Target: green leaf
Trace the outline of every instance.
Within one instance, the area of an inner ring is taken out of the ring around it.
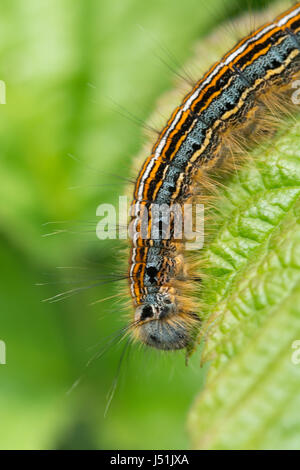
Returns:
[[[297,354],[295,341],[300,339],[300,154],[299,146],[300,122],[292,121],[277,137],[253,153],[253,162],[229,181],[221,197],[219,205],[223,219],[220,223],[215,238],[207,247],[205,255],[209,261],[209,279],[204,283],[203,294],[206,306],[204,331],[206,336],[202,359],[210,362],[206,385],[192,407],[189,418],[189,427],[193,447],[200,449],[245,449],[300,448],[300,396],[299,392],[300,376],[300,364],[292,358]]]

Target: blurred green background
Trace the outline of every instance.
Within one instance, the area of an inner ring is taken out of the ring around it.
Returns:
[[[0,130],[1,168],[0,203],[1,309],[0,339],[6,342],[8,364],[0,366],[0,448],[5,449],[76,449],[95,448],[104,449],[189,448],[185,425],[186,415],[194,397],[203,384],[205,369],[199,368],[199,354],[192,358],[189,368],[185,366],[183,353],[161,354],[134,347],[124,362],[116,392],[108,413],[104,419],[107,396],[115,377],[122,348],[114,347],[87,369],[84,364],[124,324],[119,304],[111,301],[90,305],[96,300],[118,293],[118,286],[113,284],[90,288],[59,302],[48,303],[43,300],[66,290],[89,285],[96,279],[113,271],[118,262],[114,257],[120,242],[101,242],[95,237],[96,207],[103,202],[116,203],[124,189],[122,181],[108,174],[129,175],[132,158],[140,150],[143,140],[141,128],[122,116],[114,101],[144,121],[154,108],[160,94],[171,87],[174,73],[156,57],[164,55],[162,44],[167,45],[181,65],[190,56],[193,42],[209,32],[216,25],[239,10],[247,9],[248,1],[212,0],[208,5],[198,0],[173,0],[145,2],[132,0],[2,0],[0,20],[0,79],[6,83],[6,105],[0,105]],[[75,380],[83,374],[82,381],[71,393],[67,393]],[[54,230],[65,231],[54,236],[42,236]],[[42,225],[54,221],[66,221],[62,223]]]

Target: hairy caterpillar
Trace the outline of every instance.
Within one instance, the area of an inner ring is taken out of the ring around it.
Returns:
[[[196,84],[173,113],[157,139],[136,180],[131,208],[131,224],[132,238],[129,261],[129,285],[135,313],[130,329],[136,339],[149,346],[165,350],[188,348],[200,323],[196,304],[186,290],[192,288],[198,277],[194,268],[187,263],[183,240],[179,240],[174,236],[175,226],[174,217],[169,220],[169,237],[165,238],[166,226],[164,216],[159,214],[154,223],[153,211],[156,205],[164,204],[171,208],[176,204],[182,207],[186,204],[205,200],[205,192],[212,183],[210,172],[224,168],[237,158],[242,162],[249,146],[261,138],[270,136],[275,129],[278,116],[274,117],[274,108],[278,114],[288,112],[287,97],[291,87],[291,82],[299,77],[300,69],[300,2],[243,39],[207,72]],[[154,224],[158,227],[159,237],[150,237]],[[144,237],[142,225],[145,213],[147,217],[146,235]]]

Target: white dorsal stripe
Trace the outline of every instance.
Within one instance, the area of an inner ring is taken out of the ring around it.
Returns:
[[[278,21],[266,26],[254,36],[245,41],[240,47],[227,57],[225,61],[220,61],[208,76],[195,91],[183,106],[180,107],[168,129],[165,134],[161,139],[152,158],[146,168],[140,182],[138,193],[138,198],[143,199],[144,184],[152,170],[156,160],[159,158],[166,144],[168,137],[180,119],[183,113],[189,109],[194,100],[196,100],[202,90],[212,79],[224,65],[228,65],[238,56],[253,42],[257,40],[269,31],[277,27],[281,27],[300,12],[300,6],[282,18]]]

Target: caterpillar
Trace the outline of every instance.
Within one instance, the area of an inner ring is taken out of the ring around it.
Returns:
[[[184,209],[185,204],[194,204],[205,199],[207,187],[213,185],[212,175],[221,171],[233,160],[245,161],[248,148],[262,138],[270,137],[276,127],[276,121],[273,117],[274,106],[282,113],[289,112],[283,106],[291,86],[291,81],[300,76],[300,2],[264,25],[241,40],[196,83],[173,112],[158,137],[137,176],[131,204],[130,219],[131,241],[128,274],[130,293],[134,310],[134,319],[129,327],[133,338],[148,346],[163,350],[188,349],[201,325],[201,319],[198,313],[197,303],[190,294],[201,278],[192,264],[188,262],[184,241],[176,237],[176,219],[172,210],[176,205]],[[166,224],[165,214],[156,211],[162,204],[171,209],[170,217]],[[156,237],[151,235],[156,228]]]

